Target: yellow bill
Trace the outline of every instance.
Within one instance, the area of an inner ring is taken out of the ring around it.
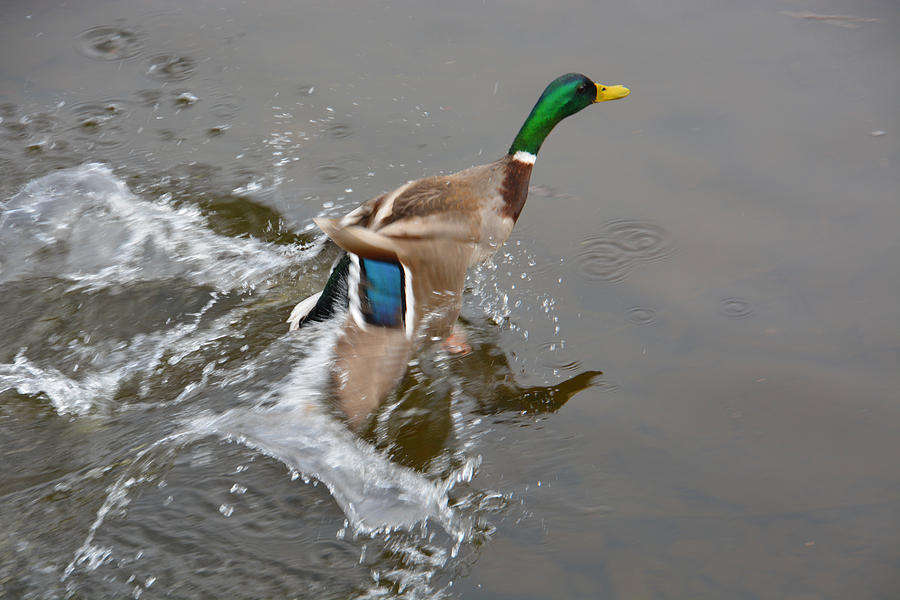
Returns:
[[[594,102],[596,103],[624,98],[630,94],[630,90],[622,85],[607,86],[597,83],[597,96]]]

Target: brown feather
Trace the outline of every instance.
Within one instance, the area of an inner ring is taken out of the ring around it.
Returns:
[[[504,179],[500,189],[504,202],[503,216],[512,218],[514,222],[518,219],[527,198],[529,183],[533,165],[528,163],[510,160],[506,166]]]

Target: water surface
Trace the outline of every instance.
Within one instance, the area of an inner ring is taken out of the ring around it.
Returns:
[[[897,314],[900,205],[899,10],[894,2],[768,2],[457,3],[117,2],[8,2],[0,36],[0,598],[792,598],[895,598],[900,590],[900,319]],[[547,81],[569,70],[632,88],[629,99],[591,108],[561,125],[542,148],[529,201],[511,239],[492,261],[470,274],[462,319],[474,351],[465,357],[423,353],[362,438],[352,436],[332,414],[322,391],[335,330],[325,325],[290,336],[284,323],[293,304],[322,286],[335,254],[311,225],[316,215],[336,215],[411,178],[456,170],[499,157]]]

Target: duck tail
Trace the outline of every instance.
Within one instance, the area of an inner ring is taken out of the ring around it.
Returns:
[[[290,330],[295,330],[308,322],[319,322],[331,319],[339,310],[344,309],[348,306],[348,275],[351,261],[348,253],[344,252],[334,265],[328,280],[322,291],[308,298],[296,305],[289,318]]]

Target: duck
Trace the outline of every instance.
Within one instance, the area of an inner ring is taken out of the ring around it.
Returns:
[[[622,85],[602,85],[579,73],[567,73],[548,83],[504,155],[495,161],[453,173],[413,180],[363,203],[341,218],[314,218],[315,224],[341,251],[322,290],[294,306],[288,321],[291,332],[311,323],[343,317],[335,347],[331,378],[334,403],[351,428],[359,431],[404,376],[412,355],[427,342],[441,341],[449,351],[465,352],[467,345],[456,323],[461,309],[463,289],[468,268],[489,258],[508,238],[526,203],[532,170],[543,142],[559,122],[593,104],[625,98],[631,91]]]

